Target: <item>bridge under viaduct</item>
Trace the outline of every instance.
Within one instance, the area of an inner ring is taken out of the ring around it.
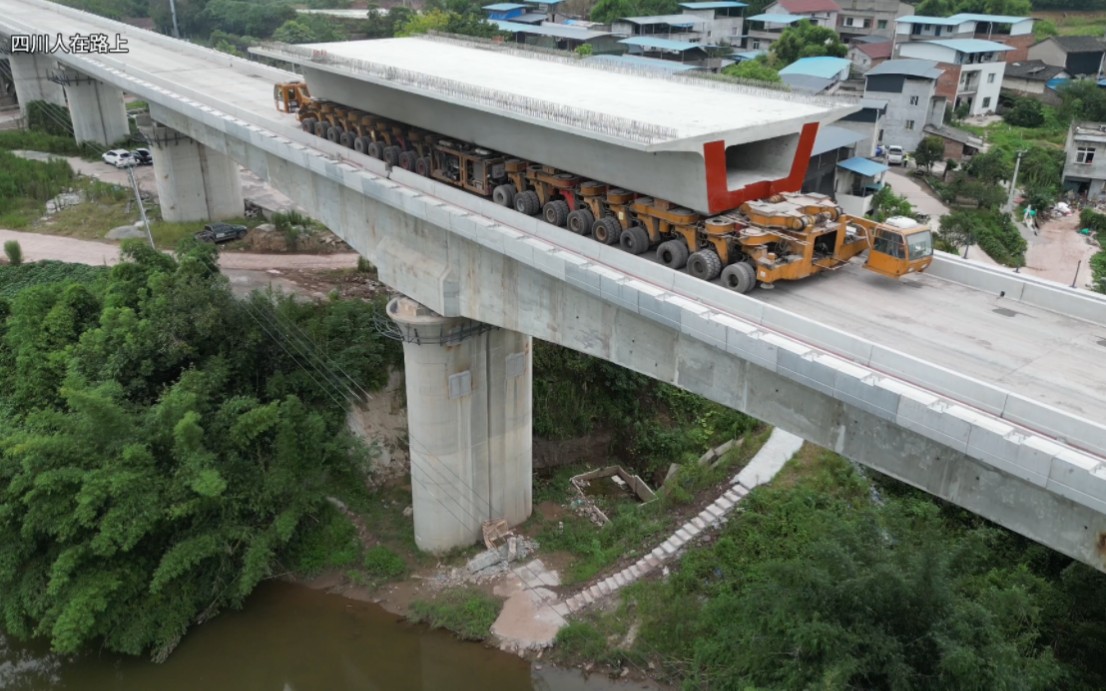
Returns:
[[[1106,344],[1106,303],[1094,295],[940,256],[927,274],[892,283],[852,268],[750,297],[698,280],[303,133],[273,107],[272,84],[295,75],[39,0],[0,0],[0,34],[103,32],[127,36],[130,53],[118,55],[11,55],[17,93],[57,99],[48,83],[62,86],[75,120],[104,143],[116,125],[95,120],[116,118],[115,96],[128,92],[150,103],[160,195],[195,215],[236,215],[234,161],[245,165],[303,206],[379,267],[381,279],[418,303],[394,302],[393,314],[407,334],[408,389],[422,405],[411,411],[412,473],[424,492],[416,509],[416,531],[422,548],[441,549],[475,539],[481,520],[505,516],[519,522],[530,512],[529,419],[530,337],[542,338],[622,365],[736,408],[930,492],[1102,570],[1106,545],[1106,428],[1101,424],[1106,375],[1094,366]],[[190,151],[179,172],[172,147]],[[96,96],[79,95],[94,84]]]

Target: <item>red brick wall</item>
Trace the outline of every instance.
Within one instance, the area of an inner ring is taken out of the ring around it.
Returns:
[[[942,70],[942,75],[938,78],[935,91],[936,95],[945,97],[949,104],[948,108],[953,108],[955,104],[955,97],[957,92],[961,69],[960,65],[945,63],[938,63],[938,67]]]
[[[998,41],[1015,49],[1004,53],[1004,58],[1007,63],[1028,60],[1028,48],[1035,42],[1033,34],[1019,36],[1010,36]]]

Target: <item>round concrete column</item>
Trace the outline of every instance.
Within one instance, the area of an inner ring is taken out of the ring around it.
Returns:
[[[105,146],[109,146],[128,138],[130,134],[129,124],[124,101],[123,90],[70,70],[64,70],[53,77],[64,85],[66,97],[68,101],[75,139],[78,143],[89,141]]]
[[[501,518],[515,526],[528,518],[532,508],[532,346],[530,336],[487,326],[467,319],[442,317],[409,298],[399,297],[388,303],[388,315],[396,324],[403,340],[416,546],[425,551],[442,552],[472,544],[481,538],[483,522]]]
[[[168,221],[208,221],[241,217],[245,213],[238,164],[228,156],[209,148],[174,130],[154,123],[145,123],[140,120],[139,125],[150,144],[162,218]]]
[[[56,60],[48,56],[27,54],[10,54],[8,58],[15,90],[22,114],[26,115],[26,104],[35,101],[43,101],[62,106],[67,104],[62,86],[50,80],[51,73],[59,69]]]

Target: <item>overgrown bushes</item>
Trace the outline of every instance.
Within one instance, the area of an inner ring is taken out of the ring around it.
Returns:
[[[109,650],[164,658],[191,625],[241,603],[257,583],[286,563],[323,568],[345,547],[349,564],[361,555],[354,535],[325,499],[333,490],[361,487],[367,452],[346,430],[344,403],[328,385],[326,373],[305,370],[288,351],[293,332],[309,333],[314,351],[337,363],[366,390],[384,381],[388,363],[398,361],[398,347],[371,326],[382,304],[335,301],[309,306],[257,296],[246,304],[232,299],[227,281],[213,266],[216,248],[189,240],[176,260],[136,241],[123,244],[126,261],[108,270],[104,281],[63,281],[26,288],[0,306],[0,393],[5,419],[0,428],[0,626],[15,638],[47,637],[58,652],[73,653],[95,642]],[[4,267],[2,276],[26,267]]]
[[[1018,267],[1026,265],[1024,255],[1027,248],[1027,243],[1011,220],[1008,215],[995,210],[973,209],[958,209],[943,217],[940,223],[940,232],[943,239],[957,247],[973,244],[978,244],[991,258],[1007,266]]]
[[[411,604],[411,619],[416,622],[425,622],[434,628],[443,628],[450,631],[463,640],[485,640],[502,607],[502,603],[497,599],[474,589],[460,589],[445,592],[433,601],[418,600]]]

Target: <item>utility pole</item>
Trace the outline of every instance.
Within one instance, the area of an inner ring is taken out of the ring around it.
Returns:
[[[173,38],[180,38],[179,28],[178,26],[176,10],[175,4],[175,0],[169,0],[170,8],[171,10]]]
[[[1006,212],[1009,213],[1013,211],[1014,205],[1014,198],[1016,187],[1016,183],[1020,168],[1020,162],[1025,151],[1023,150],[1018,150],[1015,168],[1010,185],[1007,202],[1005,208]]]

